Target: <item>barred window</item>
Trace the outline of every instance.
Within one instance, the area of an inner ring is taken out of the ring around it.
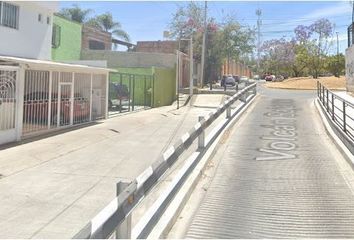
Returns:
[[[58,25],[54,23],[53,22],[52,37],[52,48],[58,48],[60,46],[61,34],[61,27]]]
[[[19,27],[19,7],[15,5],[5,2],[0,1],[0,25],[16,29],[20,28]]]

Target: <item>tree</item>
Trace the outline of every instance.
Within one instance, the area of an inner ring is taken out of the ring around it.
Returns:
[[[113,17],[111,13],[107,12],[106,13],[96,16],[88,21],[87,24],[95,27],[102,30],[103,31],[109,32],[116,36],[117,37],[125,41],[130,42],[130,38],[128,34],[123,30],[121,28],[121,24],[118,22],[113,20]]]
[[[203,26],[204,18],[203,16],[204,10],[203,8],[198,2],[190,1],[187,6],[179,6],[176,12],[172,16],[172,18],[169,24],[170,34],[171,38],[176,39],[185,38],[189,38],[195,33],[202,30]]]
[[[72,20],[81,23],[85,23],[87,19],[88,15],[93,11],[90,9],[81,9],[77,4],[73,4],[71,8],[64,8],[58,13],[64,17],[70,20]]]
[[[330,45],[330,39],[333,35],[333,24],[327,19],[319,19],[309,26],[305,26],[299,25],[295,30],[296,39],[302,47],[302,53],[306,53],[302,60],[305,61],[312,74],[314,78],[318,78],[319,74],[324,67],[324,58],[328,53]]]
[[[288,41],[283,38],[279,39],[276,39],[265,41],[261,48],[264,53],[264,57],[266,62],[264,65],[266,71],[271,72],[275,74],[284,74],[284,72],[288,72],[293,69],[296,61],[295,50],[295,46],[293,41]]]
[[[244,56],[252,52],[254,48],[254,32],[249,28],[242,28],[240,24],[232,17],[227,17],[225,22],[222,27],[222,36],[219,42],[222,46],[225,56],[227,56],[228,61],[231,59],[239,61],[241,56]]]
[[[206,81],[215,80],[225,59],[233,59],[239,61],[242,57],[244,61],[254,49],[254,32],[249,28],[241,26],[234,18],[228,16],[223,24],[218,23],[212,18],[207,18],[207,27],[206,32],[207,36],[206,49],[206,60],[205,64],[206,74]],[[180,6],[172,16],[172,18],[169,24],[170,38],[175,40],[193,38],[193,57],[196,62],[200,62],[201,60],[202,41],[204,29],[204,7],[197,2],[191,1],[186,5]],[[181,44],[181,51],[188,52],[188,42],[184,41]]]
[[[340,55],[334,55],[326,57],[325,64],[325,69],[337,77],[344,74],[345,66],[345,58],[343,54],[338,54]]]

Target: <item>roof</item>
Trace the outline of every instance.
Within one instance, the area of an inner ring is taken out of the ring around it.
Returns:
[[[116,70],[112,69],[95,67],[84,65],[64,63],[57,62],[45,60],[32,59],[15,57],[5,56],[1,56],[0,54],[0,65],[18,64],[25,65],[26,69],[41,70],[64,71],[78,72],[87,73],[103,73],[116,72]]]

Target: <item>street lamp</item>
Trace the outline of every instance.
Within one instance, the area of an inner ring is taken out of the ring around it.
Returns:
[[[339,74],[340,76],[339,67],[339,43],[338,32],[336,32],[337,42],[337,75],[338,79],[340,77]]]

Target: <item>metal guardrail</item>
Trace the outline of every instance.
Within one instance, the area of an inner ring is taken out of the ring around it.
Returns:
[[[321,83],[317,82],[317,92],[318,98],[327,112],[330,116],[333,122],[354,142],[354,104],[349,102],[335,94],[331,91],[324,87]]]
[[[194,141],[198,138],[198,148],[205,148],[205,135],[204,131],[212,124],[214,120],[218,118],[222,113],[226,111],[226,117],[231,118],[231,106],[238,100],[245,102],[250,94],[256,94],[256,83],[253,83],[240,91],[227,100],[215,110],[205,117],[200,117],[198,122],[195,126],[182,136],[178,142],[165,151],[159,159],[148,168],[133,181],[127,185],[127,187],[89,222],[86,226],[73,237],[75,239],[108,238],[124,224],[128,221],[131,221],[130,217],[133,210],[157,183],[170,167],[172,167],[178,158],[185,150],[191,146]],[[115,236],[126,238],[129,238],[130,236],[123,233]],[[130,228],[124,230],[130,232]]]

